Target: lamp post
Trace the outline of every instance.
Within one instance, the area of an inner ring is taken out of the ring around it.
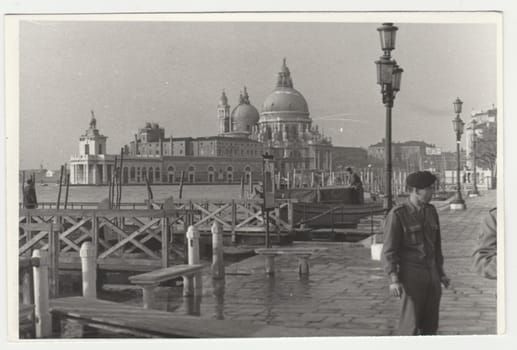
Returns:
[[[476,133],[477,121],[475,117],[471,120],[472,134],[472,154],[473,160],[472,164],[473,168],[473,189],[471,193],[470,192],[470,196],[474,197],[479,196],[479,192],[477,186],[477,169],[476,148],[477,137]]]
[[[391,126],[392,112],[393,104],[396,94],[400,89],[401,78],[403,69],[398,66],[395,60],[391,59],[391,51],[395,49],[396,33],[398,28],[391,23],[383,23],[381,27],[377,28],[380,35],[381,47],[384,53],[375,63],[377,68],[377,84],[381,85],[382,101],[386,108],[386,130],[384,151],[385,153],[385,190],[383,207],[386,213],[391,209],[393,204],[392,195],[392,175]]]
[[[266,248],[271,248],[269,225],[269,211],[275,208],[274,170],[274,156],[270,155],[266,152],[263,156],[262,170],[263,170],[263,215],[265,215],[266,227],[266,231],[265,244]]]
[[[460,149],[461,135],[463,134],[465,122],[460,118],[460,114],[462,109],[462,101],[458,98],[453,102],[454,110],[456,114],[456,118],[452,120],[453,124],[453,129],[456,134],[457,158],[457,188],[456,195],[455,199],[451,202],[450,207],[451,210],[462,210],[467,209],[461,193],[460,173],[461,169],[460,162]]]

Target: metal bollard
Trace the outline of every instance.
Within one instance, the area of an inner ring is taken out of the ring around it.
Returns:
[[[84,297],[93,298],[97,298],[96,283],[97,279],[96,262],[96,254],[95,249],[91,243],[92,242],[84,242],[81,247],[80,251],[82,274],[82,288]]]
[[[225,271],[223,259],[224,246],[223,241],[223,235],[222,231],[221,226],[218,222],[214,222],[211,228],[212,236],[212,253],[213,259],[211,268],[212,272],[212,278],[217,279],[225,279]]]
[[[32,256],[34,260],[39,262],[33,266],[34,289],[35,311],[35,326],[36,338],[50,337],[52,328],[51,321],[51,317],[49,309],[49,274],[48,269],[49,265],[48,258],[48,252],[38,250],[34,250]]]

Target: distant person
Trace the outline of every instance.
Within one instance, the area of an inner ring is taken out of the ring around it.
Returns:
[[[30,178],[25,182],[27,183],[23,190],[23,204],[24,208],[31,209],[37,208],[38,205],[37,200],[36,193],[34,185],[34,181]]]
[[[407,202],[395,206],[388,214],[385,220],[384,231],[384,241],[382,257],[385,270],[390,280],[389,291],[391,295],[402,299],[399,326],[399,335],[433,335],[437,333],[439,317],[439,308],[442,290],[441,284],[448,288],[450,281],[443,269],[443,258],[441,246],[441,237],[438,214],[434,206],[429,203],[433,194],[436,177],[428,171],[419,171],[410,174],[406,180],[409,193],[409,198]]]
[[[264,197],[263,187],[262,182],[259,182],[257,186],[254,187],[254,192],[253,197],[256,198],[263,199]]]
[[[362,204],[364,202],[363,193],[363,185],[361,179],[359,175],[353,171],[351,167],[347,167],[346,170],[349,174],[350,178],[350,181],[349,186],[355,190],[355,198],[354,202],[358,204]]]
[[[477,246],[473,254],[473,262],[474,270],[481,276],[490,279],[497,279],[497,208],[492,208],[484,217],[481,227],[481,232],[478,238]]]

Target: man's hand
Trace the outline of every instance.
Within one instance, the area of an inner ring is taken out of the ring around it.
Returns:
[[[401,298],[403,293],[404,293],[404,289],[401,283],[397,282],[393,283],[392,282],[389,286],[390,295],[400,298]]]
[[[447,288],[450,286],[450,280],[446,275],[442,275],[444,276],[441,276],[440,280],[444,287]]]

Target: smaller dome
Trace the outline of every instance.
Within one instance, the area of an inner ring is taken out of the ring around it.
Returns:
[[[233,126],[232,131],[243,131],[250,132],[253,126],[258,123],[260,117],[257,109],[251,104],[241,103],[235,107],[231,114],[231,118]]]

